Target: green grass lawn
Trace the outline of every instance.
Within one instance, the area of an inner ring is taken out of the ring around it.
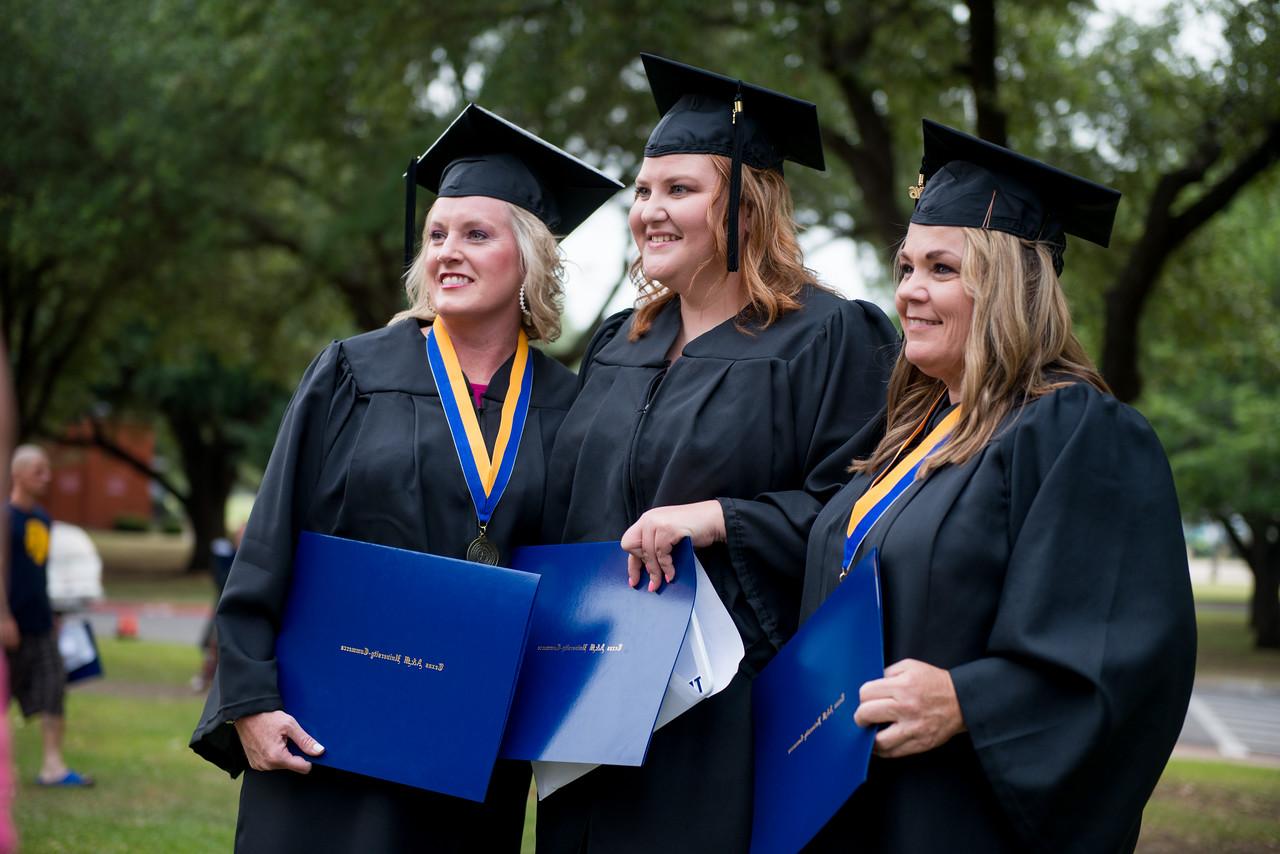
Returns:
[[[1252,596],[1253,588],[1252,584],[1202,583],[1193,583],[1193,593],[1195,600],[1198,604],[1247,604]]]
[[[1147,854],[1162,854],[1169,852],[1255,852],[1280,850],[1280,769],[1250,766],[1226,762],[1175,758],[1170,762],[1144,814],[1143,831],[1137,851]]]
[[[1223,611],[1200,609],[1197,614],[1198,638],[1197,678],[1255,679],[1280,685],[1280,650],[1261,650],[1254,647],[1253,638],[1247,627],[1247,615],[1242,611]]]
[[[100,646],[107,678],[71,691],[68,697],[68,722],[65,751],[70,764],[97,777],[98,785],[88,790],[46,790],[32,783],[39,767],[40,739],[38,723],[24,724],[15,707],[10,712],[19,785],[15,796],[14,815],[24,852],[223,852],[231,850],[239,784],[193,754],[186,746],[203,702],[184,687],[198,666],[197,651],[185,646],[100,639]]]

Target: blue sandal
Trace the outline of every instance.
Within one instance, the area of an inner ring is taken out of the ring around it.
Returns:
[[[37,775],[36,784],[45,787],[60,787],[79,788],[90,787],[94,785],[94,779],[87,775],[82,775],[73,770],[68,770],[62,778],[52,781],[47,781],[40,779]]]

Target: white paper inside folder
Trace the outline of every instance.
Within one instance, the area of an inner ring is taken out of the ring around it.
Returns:
[[[697,581],[693,610],[655,725],[655,731],[702,701],[727,687],[733,678],[745,653],[743,643],[730,615],[724,606],[700,563],[695,560]],[[533,761],[532,765],[539,801],[599,766],[594,764]]]

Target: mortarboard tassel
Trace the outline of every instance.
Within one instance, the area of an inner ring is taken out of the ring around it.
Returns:
[[[745,135],[742,125],[738,120],[739,114],[743,112],[742,97],[742,84],[739,80],[737,93],[734,98],[732,110],[733,136],[733,150],[729,190],[728,207],[727,266],[728,272],[737,272],[739,268],[739,251],[738,229],[741,189],[742,153]]]
[[[419,158],[415,156],[410,160],[405,174],[406,184],[405,212],[404,253],[404,265],[406,270],[410,267],[413,261],[416,238],[416,171]]]

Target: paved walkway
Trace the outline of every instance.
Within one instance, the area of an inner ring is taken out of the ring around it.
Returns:
[[[93,604],[86,615],[96,636],[116,637],[121,616],[132,616],[137,622],[137,637],[142,640],[158,641],[198,645],[202,640],[207,623],[212,611],[211,605],[197,604],[176,604],[151,602],[134,603],[111,600]]]
[[[1280,764],[1280,689],[1253,682],[1200,682],[1195,688],[1178,746],[1200,751],[1207,750],[1227,759],[1252,759]]]

